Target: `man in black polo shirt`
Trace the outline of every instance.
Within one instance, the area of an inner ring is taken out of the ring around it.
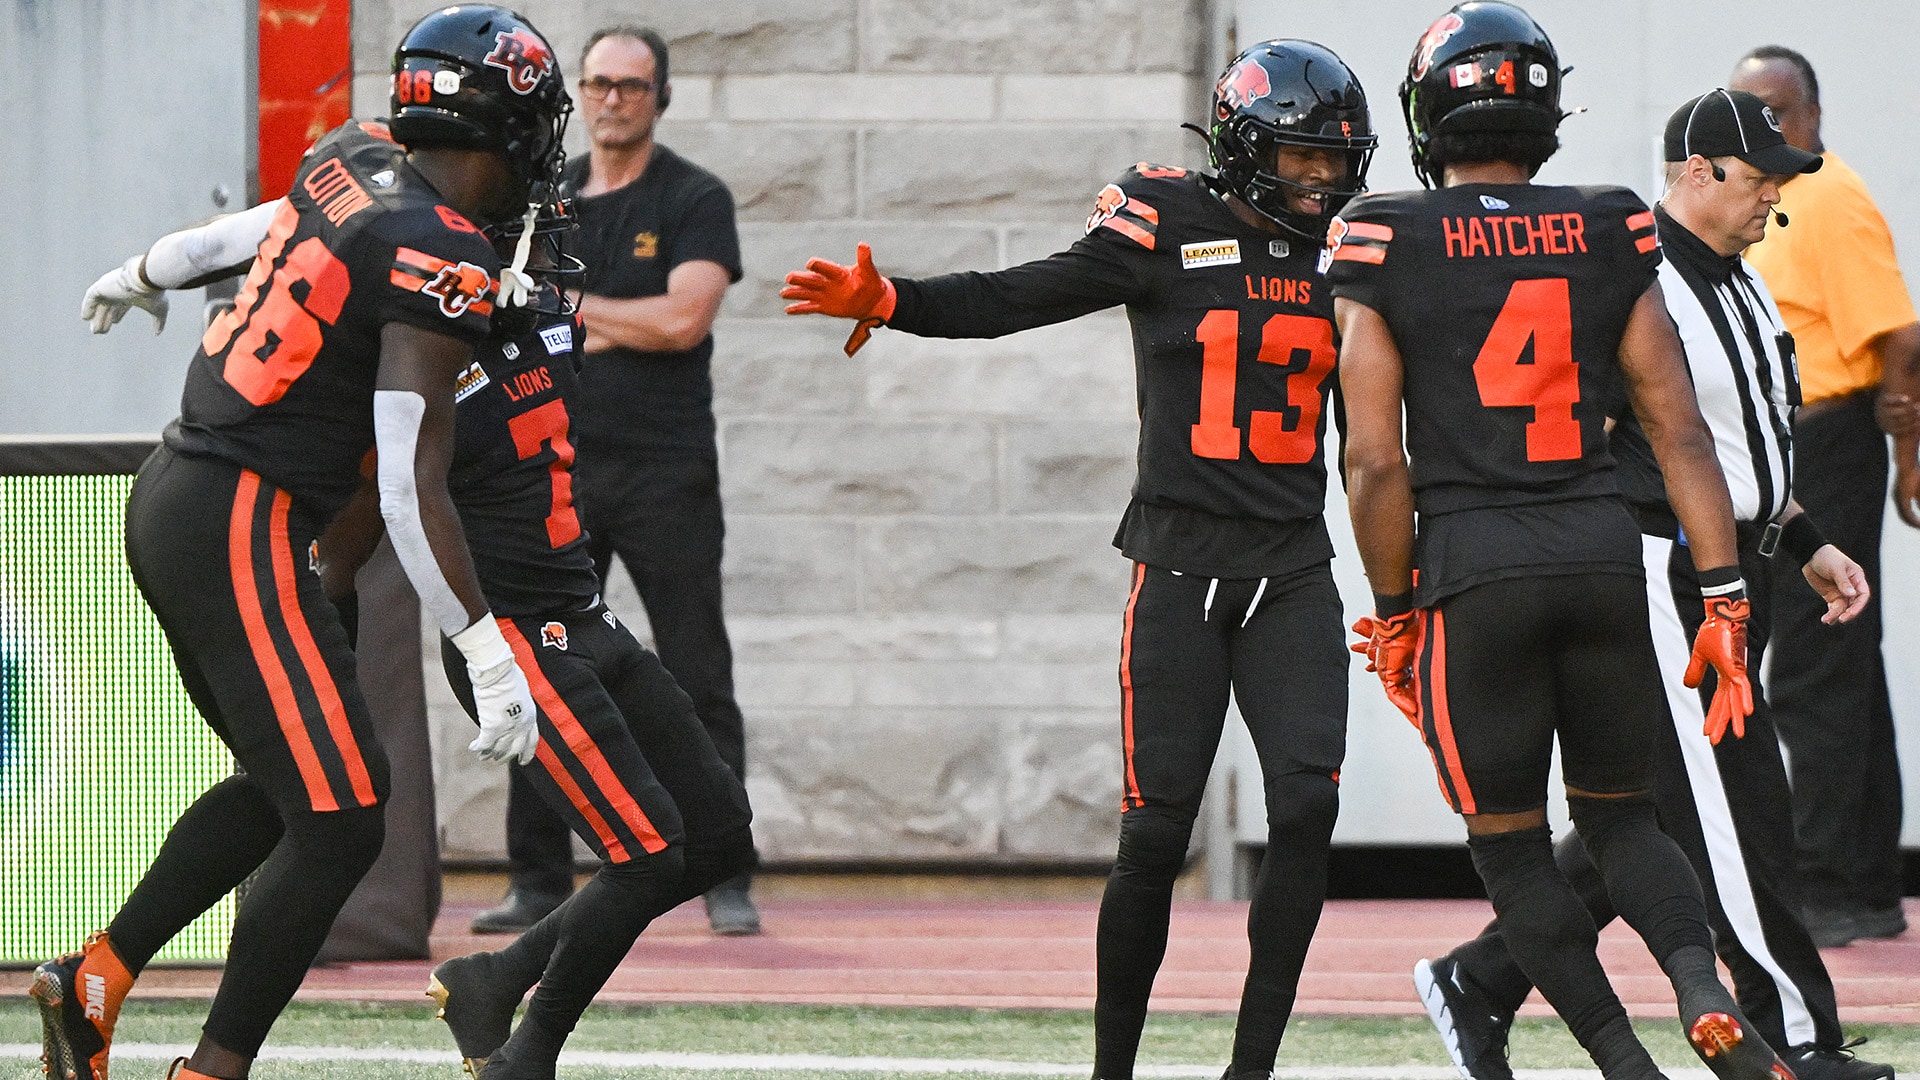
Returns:
[[[671,99],[667,45],[655,30],[615,25],[593,33],[583,54],[578,99],[592,149],[565,174],[580,224],[571,246],[587,266],[580,308],[586,329],[577,416],[576,502],[603,582],[616,553],[633,580],[649,617],[659,658],[692,700],[721,755],[738,776],[744,774],[744,723],[734,695],[731,650],[722,615],[720,567],[723,535],[710,369],[711,327],[726,287],[742,275],[731,193],[719,179],[654,141],[655,124]],[[509,931],[532,923],[571,891],[571,855],[569,831],[535,794],[517,785],[509,792],[508,830],[514,887],[504,906],[483,915],[474,928]],[[743,876],[713,889],[706,898],[712,929],[721,934],[758,934],[759,920]]]

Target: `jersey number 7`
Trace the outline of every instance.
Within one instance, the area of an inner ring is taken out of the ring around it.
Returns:
[[[1281,313],[1269,317],[1263,326],[1257,361],[1289,367],[1297,351],[1307,352],[1306,366],[1286,376],[1286,403],[1282,410],[1254,410],[1250,412],[1246,446],[1258,462],[1278,464],[1299,464],[1311,461],[1319,448],[1319,427],[1324,398],[1322,387],[1337,360],[1331,321],[1321,318]],[[1241,456],[1241,430],[1234,422],[1239,353],[1239,312],[1234,309],[1208,310],[1195,332],[1203,350],[1199,422],[1191,427],[1191,452],[1204,459],[1235,460]]]
[[[1516,280],[1472,367],[1482,404],[1488,407],[1532,407],[1535,416],[1526,426],[1527,460],[1537,462],[1571,460],[1582,457],[1582,431],[1571,410],[1580,398],[1578,369],[1573,359],[1568,279],[1563,278]],[[1533,342],[1533,363],[1519,363],[1529,340]]]
[[[569,418],[563,400],[555,399],[509,419],[508,426],[520,461],[530,459],[550,447],[555,455],[549,464],[551,504],[545,521],[551,547],[557,549],[579,537],[581,530],[571,496],[571,466],[575,456],[573,444],[568,439]]]

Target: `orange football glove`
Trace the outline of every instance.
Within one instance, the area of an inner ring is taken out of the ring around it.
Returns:
[[[870,337],[872,330],[883,323],[894,312],[897,295],[893,282],[878,273],[872,261],[870,246],[863,242],[857,245],[855,266],[849,267],[818,258],[809,260],[805,269],[789,272],[780,293],[781,298],[798,301],[785,307],[786,314],[816,313],[859,320],[845,345],[845,352],[851,358]]]
[[[1366,657],[1368,671],[1378,674],[1389,699],[1418,729],[1420,725],[1418,695],[1414,685],[1414,668],[1421,642],[1422,626],[1417,609],[1386,618],[1370,615],[1361,617],[1351,628],[1367,640],[1349,645],[1351,650]]]
[[[1730,726],[1736,738],[1745,736],[1745,718],[1754,711],[1754,697],[1747,669],[1747,624],[1750,614],[1750,602],[1744,598],[1711,597],[1705,600],[1706,617],[1695,638],[1690,659],[1683,681],[1685,686],[1696,689],[1701,683],[1710,664],[1718,673],[1718,683],[1708,708],[1703,732],[1716,746]]]

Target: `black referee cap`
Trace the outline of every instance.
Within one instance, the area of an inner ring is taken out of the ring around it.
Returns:
[[[1821,157],[1788,144],[1770,108],[1759,97],[1748,92],[1717,89],[1685,102],[1668,120],[1664,135],[1664,160],[1678,163],[1696,153],[1709,159],[1733,155],[1766,174],[1785,175],[1816,172],[1822,165]]]

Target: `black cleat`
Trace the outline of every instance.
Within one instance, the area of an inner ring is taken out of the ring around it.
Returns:
[[[705,894],[704,901],[712,932],[720,936],[750,936],[762,933],[760,917],[749,891],[749,877],[742,875],[717,885]]]
[[[524,932],[549,914],[568,898],[568,893],[544,893],[512,887],[499,906],[482,912],[473,919],[469,930],[474,934],[516,934]]]
[[[1795,1073],[1768,1045],[1735,1008],[1727,1011],[1709,1011],[1698,1016],[1686,1025],[1687,1038],[1698,1056],[1720,1080],[1797,1080]]]
[[[509,1039],[515,1012],[524,993],[496,986],[490,977],[493,954],[481,952],[444,961],[433,969],[426,992],[439,1006],[436,1016],[446,1022],[454,1037],[468,1075],[478,1080],[490,1059]]]
[[[1790,1048],[1782,1057],[1798,1080],[1895,1080],[1895,1069],[1890,1065],[1859,1060],[1851,1050],[1858,1042],[1836,1047],[1820,1047],[1813,1044],[1804,1044]]]
[[[1422,959],[1413,967],[1413,980],[1428,1014],[1463,1080],[1515,1080],[1508,1059],[1508,1035],[1514,1014],[1495,1007],[1471,980],[1462,976],[1456,961],[1448,955],[1432,960]]]

